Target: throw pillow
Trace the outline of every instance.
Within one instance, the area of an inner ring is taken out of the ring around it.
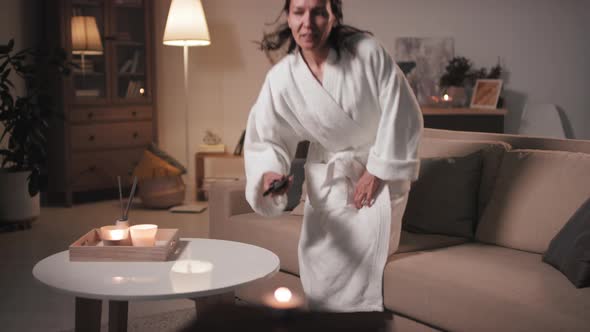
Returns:
[[[473,237],[478,216],[478,194],[480,186],[482,170],[482,152],[478,151],[462,157],[442,158],[426,158],[421,160],[419,179],[413,183],[409,194],[407,206],[403,218],[403,229],[412,232],[449,235],[469,238]]]
[[[565,275],[577,288],[581,288],[590,286],[590,197],[575,213],[558,233],[551,241],[548,249],[543,256],[543,261],[554,267]]]

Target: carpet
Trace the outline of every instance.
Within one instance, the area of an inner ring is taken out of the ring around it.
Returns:
[[[177,331],[187,325],[196,316],[195,309],[190,308],[140,317],[129,317],[128,326],[128,332],[170,332]],[[101,332],[108,332],[108,322],[101,325]],[[74,332],[74,328],[62,331],[63,332]]]

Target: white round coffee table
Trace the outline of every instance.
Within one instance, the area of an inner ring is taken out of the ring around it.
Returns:
[[[280,263],[278,256],[266,249],[243,243],[221,240],[184,238],[178,243],[182,253],[172,260],[164,262],[70,262],[68,251],[63,251],[48,257],[37,263],[33,269],[33,275],[41,282],[53,288],[76,296],[76,331],[100,331],[101,300],[109,300],[109,331],[126,331],[128,302],[134,300],[154,300],[188,298],[195,300],[197,311],[204,305],[233,300],[235,288],[271,276],[279,270]]]

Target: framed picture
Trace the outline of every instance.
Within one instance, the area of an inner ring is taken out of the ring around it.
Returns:
[[[503,80],[498,79],[477,79],[473,92],[470,105],[471,108],[475,108],[496,109],[502,87]]]

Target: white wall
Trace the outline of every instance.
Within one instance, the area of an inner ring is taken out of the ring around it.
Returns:
[[[450,36],[455,39],[455,53],[469,58],[478,66],[492,67],[499,55],[508,73],[505,95],[509,112],[506,123],[507,132],[514,132],[518,127],[524,103],[553,103],[558,105],[568,117],[576,138],[590,139],[590,99],[586,96],[590,85],[590,48],[586,34],[590,29],[590,6],[586,0],[499,0],[495,1],[453,0],[440,1],[432,0],[344,0],[344,22],[372,31],[393,54],[395,38],[413,36],[421,37]],[[271,0],[203,0],[213,44],[204,48],[191,48],[190,53],[190,97],[189,95],[191,157],[197,149],[207,128],[221,135],[229,150],[233,149],[246,123],[248,112],[255,99],[270,63],[251,41],[260,39],[265,23],[273,21],[279,12],[283,1]],[[181,48],[162,46],[161,41],[170,0],[156,1],[156,12],[158,96],[160,145],[184,161],[184,105]]]

